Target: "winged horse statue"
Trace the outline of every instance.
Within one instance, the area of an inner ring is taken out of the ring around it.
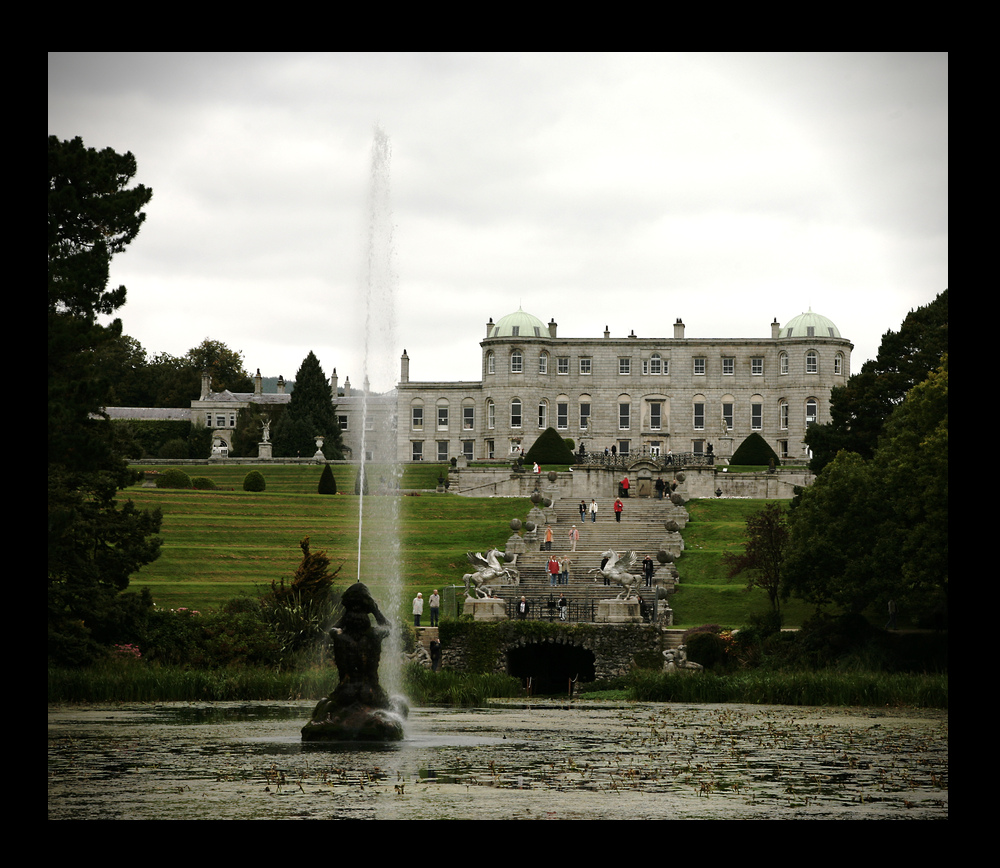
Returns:
[[[464,575],[465,588],[467,598],[487,598],[493,584],[498,581],[505,584],[516,584],[519,579],[519,574],[516,569],[502,566],[500,561],[505,555],[497,549],[491,549],[487,554],[467,552],[467,559],[472,566],[476,567],[476,571]]]
[[[639,555],[631,550],[627,551],[621,556],[614,550],[602,552],[602,558],[608,559],[603,568],[597,568],[589,570],[590,573],[597,573],[621,586],[622,590],[616,599],[623,600],[638,596],[636,590],[642,580],[641,576],[632,574],[628,571],[640,563]]]

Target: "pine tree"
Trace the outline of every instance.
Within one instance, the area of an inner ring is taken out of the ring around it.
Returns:
[[[315,439],[318,435],[324,437],[323,452],[327,459],[340,461],[343,457],[343,442],[335,405],[332,401],[329,384],[324,375],[318,359],[311,350],[297,372],[294,389],[289,404],[276,428],[273,440],[276,455],[286,457],[312,455],[316,450]]]

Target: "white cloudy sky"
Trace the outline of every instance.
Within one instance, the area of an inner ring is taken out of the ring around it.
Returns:
[[[769,337],[771,320],[783,322],[809,308],[830,317],[855,345],[852,371],[876,354],[882,334],[947,287],[947,208],[948,58],[938,54],[63,54],[49,54],[48,134],[136,154],[139,181],[155,191],[141,235],[113,265],[112,282],[129,287],[123,327],[151,353],[180,355],[209,337],[242,352],[249,370],[292,378],[309,349],[357,386],[362,381],[364,256],[371,146],[376,122],[390,137],[397,323],[386,376],[373,363],[373,387],[389,387],[404,346],[411,359],[411,380],[478,380],[485,324],[519,308],[559,324],[559,336],[600,337],[606,325],[613,335],[671,336],[674,319],[684,319],[687,337]]]

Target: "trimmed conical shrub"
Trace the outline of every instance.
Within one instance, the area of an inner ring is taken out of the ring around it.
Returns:
[[[337,489],[336,482],[330,465],[326,464],[322,472],[318,487],[318,494],[337,494]]]
[[[773,460],[776,466],[780,460],[775,452],[762,436],[754,432],[749,435],[740,445],[729,461],[734,465],[767,465]]]
[[[542,433],[530,448],[525,456],[526,461],[540,464],[575,464],[575,456],[564,440],[554,428],[549,427]]]

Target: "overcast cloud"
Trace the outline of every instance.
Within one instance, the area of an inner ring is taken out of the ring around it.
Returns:
[[[854,344],[852,372],[877,353],[882,334],[948,286],[948,62],[946,54],[49,54],[48,134],[136,155],[139,181],[154,190],[145,226],[127,252],[113,261],[112,283],[128,286],[128,302],[117,314],[147,352],[180,355],[209,337],[242,352],[249,370],[292,379],[308,350],[360,386],[363,366],[363,271],[371,145],[376,122],[390,136],[397,308],[395,337],[385,374],[372,364],[373,387],[387,389],[398,375],[398,356],[407,348],[413,380],[478,380],[485,324],[519,308],[559,324],[559,336],[600,337],[606,325],[613,335],[671,336],[674,319],[684,319],[687,337],[769,337],[771,320],[785,321],[809,308],[832,319]]]

